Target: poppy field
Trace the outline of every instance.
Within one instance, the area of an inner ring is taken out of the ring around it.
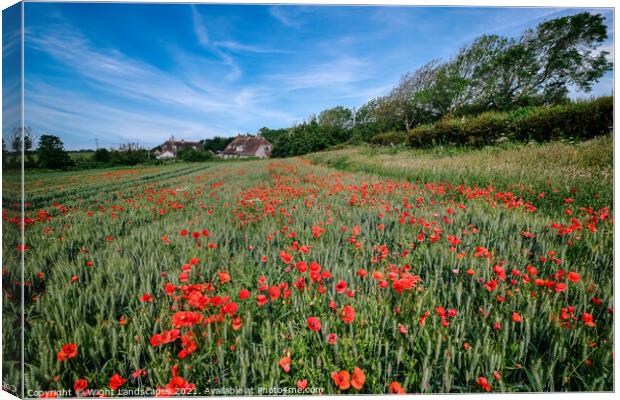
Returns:
[[[28,397],[72,396],[278,394],[349,394],[485,392],[613,391],[613,215],[610,181],[593,180],[587,169],[554,181],[534,178],[524,173],[486,184],[429,172],[421,179],[326,166],[317,161],[321,154],[302,159],[186,164],[26,176],[25,245],[19,242],[20,217],[6,200],[3,212],[4,382],[18,382],[19,343],[20,256],[25,256],[24,389]]]

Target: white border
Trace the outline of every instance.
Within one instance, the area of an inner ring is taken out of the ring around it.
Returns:
[[[407,1],[387,0],[319,0],[308,1],[300,0],[287,0],[283,1],[271,0],[243,0],[239,1],[231,0],[198,0],[194,1],[172,0],[151,0],[147,1],[131,0],[126,0],[121,2],[136,3],[194,3],[217,4],[272,4],[359,5],[370,5],[449,6],[516,7],[575,7],[594,8],[599,7],[614,8],[614,25],[616,20],[615,10],[616,2],[612,0],[502,0],[411,0]],[[490,396],[501,399],[505,398],[518,399],[554,399],[577,400],[587,396],[589,400],[608,399],[615,399],[615,393],[578,393],[510,394],[505,393],[489,394],[458,394],[469,399],[476,399]],[[614,349],[618,350],[618,337],[617,322],[618,298],[614,291]],[[616,179],[618,175],[614,174],[614,211],[616,207],[616,200],[620,192]],[[619,160],[615,156],[618,150],[619,142],[614,139],[614,171],[618,169]],[[617,224],[614,228],[614,254],[617,254],[619,242]],[[2,10],[18,2],[14,0],[0,0]],[[405,398],[428,398],[438,396],[451,396],[449,395],[406,395]],[[17,398],[4,391],[0,391],[0,400],[13,399]],[[119,2],[121,1],[65,0],[61,2]],[[614,288],[618,286],[619,270],[614,266]],[[614,389],[619,381],[619,369],[615,366],[614,373]],[[616,71],[614,67],[614,93],[618,93],[619,82],[616,78]],[[225,399],[261,399],[261,397],[236,397],[230,396]],[[614,106],[614,131],[618,115],[618,109]],[[614,65],[618,65],[618,52],[614,51]],[[336,399],[344,396],[330,396],[324,395],[323,399]],[[388,397],[374,394],[373,398]],[[346,395],[343,397],[363,397],[352,395]],[[39,0],[27,0],[31,2],[44,2]],[[0,32],[3,25],[0,17]],[[0,77],[2,72],[1,61],[0,63]],[[614,48],[616,43],[614,30]],[[0,378],[2,368],[0,362]],[[0,106],[0,119],[2,114]]]

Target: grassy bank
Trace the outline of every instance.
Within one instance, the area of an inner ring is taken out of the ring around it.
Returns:
[[[567,197],[596,205],[611,204],[613,191],[613,140],[611,136],[604,136],[575,144],[564,142],[556,142],[541,144],[508,144],[478,149],[448,146],[441,146],[430,149],[414,149],[402,147],[380,148],[361,146],[310,154],[305,157],[315,164],[322,164],[352,172],[374,173],[399,179],[423,182],[443,182],[455,184],[493,185],[504,190],[515,190],[534,202],[542,192],[546,193],[544,206],[558,208]]]

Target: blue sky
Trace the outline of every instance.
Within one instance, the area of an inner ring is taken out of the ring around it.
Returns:
[[[93,148],[97,137],[100,146],[111,147],[130,141],[152,146],[161,143],[171,135],[188,140],[255,132],[263,126],[275,128],[290,126],[311,114],[336,105],[358,107],[373,97],[386,94],[403,73],[413,70],[431,59],[447,59],[462,46],[485,32],[513,36],[545,19],[576,13],[582,9],[532,8],[274,6],[115,4],[26,3],[25,20],[25,103],[26,123],[38,133],[58,134],[70,149]],[[610,72],[596,86],[592,94],[611,94],[613,84]],[[597,10],[607,17],[610,38],[604,47],[612,49],[613,11]]]

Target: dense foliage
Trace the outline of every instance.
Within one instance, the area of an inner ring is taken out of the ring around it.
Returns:
[[[193,149],[194,148],[190,148],[182,150],[178,153],[177,158],[183,161],[192,162],[198,162],[207,161],[213,159],[213,154],[209,151]]]
[[[546,107],[521,108],[507,112],[486,112],[477,115],[443,119],[433,124],[422,125],[410,130],[407,139],[408,143],[416,148],[441,144],[478,146],[491,145],[503,140],[518,141],[536,141],[541,142],[560,139],[584,140],[597,136],[609,134],[613,125],[613,97],[602,97],[595,100],[575,102]]]
[[[39,145],[37,151],[38,161],[38,165],[43,168],[56,169],[61,169],[69,167],[73,165],[73,161],[64,149],[64,145],[62,141],[59,137],[52,135],[42,135],[39,140]]]
[[[204,150],[209,151],[216,153],[225,149],[228,144],[234,140],[234,137],[224,137],[216,136],[209,139],[202,140],[201,142],[203,146]]]
[[[334,125],[321,124],[319,120],[313,119],[308,122],[301,123],[292,128],[290,128],[286,134],[282,135],[276,143],[272,152],[272,156],[277,157],[285,157],[305,154],[311,152],[323,150],[335,144],[343,142],[348,139],[348,131],[340,126]]]

